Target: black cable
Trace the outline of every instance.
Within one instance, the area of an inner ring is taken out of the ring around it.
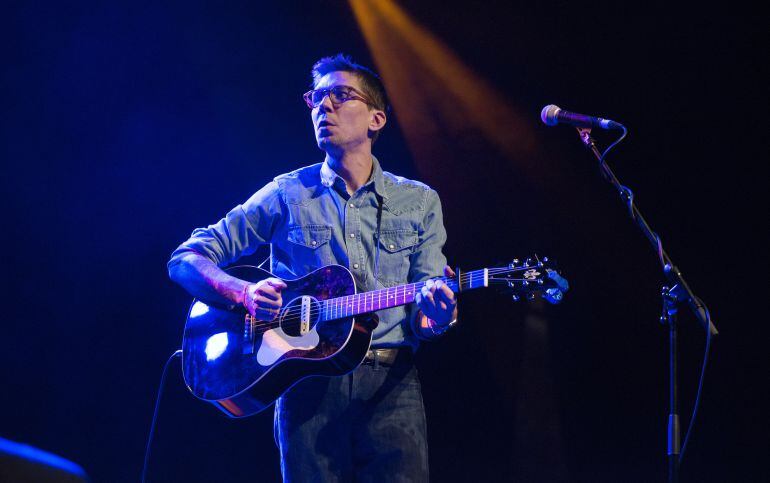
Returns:
[[[710,348],[712,335],[710,330],[711,324],[710,312],[699,298],[696,302],[703,307],[706,313],[706,343],[697,392],[690,421],[689,422],[687,432],[679,454],[679,464],[681,464],[688,443],[693,429],[698,409],[700,402]],[[634,211],[634,194],[629,188],[617,182],[617,188],[625,198],[631,218],[635,221],[638,221]],[[670,267],[667,262],[663,254],[664,252],[661,240],[657,233],[651,231],[657,246],[657,254],[660,262],[664,270]],[[605,158],[609,151],[626,137],[627,133],[627,129],[623,126],[623,132],[620,137],[605,149],[600,158],[600,167],[604,168],[605,164]],[[612,182],[613,181],[602,168],[602,173],[606,177]]]
[[[641,225],[634,212],[634,194],[632,190],[626,186],[621,184],[615,177],[614,181],[604,170],[605,164],[605,159],[609,151],[622,141],[628,133],[627,128],[621,125],[623,132],[621,136],[604,150],[600,157],[599,162],[603,175],[618,189],[625,199],[629,212],[629,216],[641,226],[644,231],[645,227]],[[651,234],[655,240],[658,258],[665,271],[667,263],[663,254],[662,242],[659,235],[650,229]]]
[[[159,410],[162,392],[169,365],[174,358],[182,355],[182,350],[177,350],[168,359],[164,366],[157,395],[155,407],[152,420],[146,447],[144,461],[141,478],[142,483],[146,482],[146,474],[148,466],[151,446],[153,436]]]
[[[701,369],[701,373],[695,400],[693,410],[684,441],[680,450],[679,463],[681,465],[686,448],[691,435],[700,401],[703,384],[705,377],[705,372],[710,349],[711,339],[712,335],[709,329],[711,322],[710,314],[707,307],[703,305],[706,315],[707,324],[706,335],[706,343],[704,357]],[[702,304],[702,301],[698,300],[698,303]]]

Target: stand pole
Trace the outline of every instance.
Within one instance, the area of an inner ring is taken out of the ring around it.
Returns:
[[[661,318],[661,322],[668,325],[669,329],[669,408],[667,436],[668,483],[678,483],[679,479],[680,437],[680,428],[678,410],[677,361],[677,306],[678,300],[674,290],[664,286],[661,292],[663,303],[663,312]]]

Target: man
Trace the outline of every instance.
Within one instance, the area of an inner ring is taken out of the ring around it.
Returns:
[[[276,402],[276,437],[281,454],[284,481],[428,481],[427,449],[424,408],[412,356],[422,341],[439,337],[457,320],[456,296],[446,285],[429,279],[452,273],[441,250],[446,239],[439,196],[426,185],[384,172],[370,148],[387,121],[387,102],[383,85],[374,72],[353,62],[341,55],[320,59],[313,67],[313,90],[305,94],[319,148],[326,153],[323,162],[275,178],[243,204],[236,207],[215,225],[196,230],[173,254],[169,264],[170,277],[199,299],[243,305],[257,320],[274,320],[282,304],[281,292],[286,286],[278,277],[251,283],[229,276],[221,268],[254,251],[261,244],[272,243],[271,272],[281,278],[297,278],[327,264],[340,264],[351,270],[360,291],[426,280],[416,305],[379,311],[379,323],[373,333],[373,343],[364,363],[348,375],[333,378],[315,377],[302,380]]]

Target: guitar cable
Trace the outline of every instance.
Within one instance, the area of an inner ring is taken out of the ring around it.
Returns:
[[[141,477],[141,482],[145,483],[146,479],[146,474],[148,466],[151,447],[153,437],[160,405],[162,392],[169,366],[173,359],[182,355],[182,349],[175,351],[168,359],[165,364],[163,369],[157,394],[155,406],[149,433],[146,445],[143,467]]]

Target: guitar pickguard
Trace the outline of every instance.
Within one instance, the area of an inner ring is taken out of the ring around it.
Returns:
[[[318,344],[320,340],[319,336],[316,330],[314,329],[301,336],[295,337],[289,336],[279,327],[277,328],[268,330],[262,336],[261,342],[257,352],[257,362],[263,366],[269,366],[273,364],[282,356],[288,352],[294,350],[309,350],[315,348]]]

